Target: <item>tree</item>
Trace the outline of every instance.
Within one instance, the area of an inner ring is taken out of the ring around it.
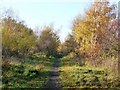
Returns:
[[[108,40],[108,36],[110,32],[109,29],[111,23],[111,19],[112,21],[113,19],[112,15],[115,8],[114,9],[114,5],[110,6],[109,2],[107,1],[98,0],[93,3],[88,11],[86,11],[86,13],[85,17],[77,17],[73,24],[73,31],[75,35],[75,39],[77,43],[77,48],[76,50],[80,52],[84,57],[85,59],[86,57],[86,62],[91,63],[91,64],[96,66],[96,65],[100,64],[101,60],[101,54],[103,54],[104,50],[108,47],[104,47],[110,44],[110,42],[109,43]],[[110,37],[109,36],[109,41],[110,41]]]
[[[26,56],[30,54],[31,52],[32,54],[32,51],[35,45],[36,40],[35,35],[32,30],[32,29],[29,28],[22,23],[24,22],[20,22],[16,20],[12,17],[10,16],[8,16],[2,19],[2,27],[3,25],[2,32],[2,55],[6,57],[9,56]]]
[[[61,46],[61,53],[62,51],[63,55],[67,55],[71,52],[74,52],[74,49],[76,45],[76,43],[74,39],[74,36],[71,34],[69,34],[67,38],[63,44]]]
[[[38,42],[38,47],[39,51],[44,53],[48,55],[48,56],[51,55],[56,56],[57,50],[58,47],[60,42],[59,38],[55,32],[53,32],[53,28],[50,26],[45,26],[42,31],[39,37]]]

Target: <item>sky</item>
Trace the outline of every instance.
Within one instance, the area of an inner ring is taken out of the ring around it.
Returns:
[[[22,20],[26,22],[24,23],[29,27],[35,30],[39,27],[40,28],[44,26],[44,25],[48,25],[52,24],[56,31],[58,31],[60,38],[61,41],[63,42],[67,36],[71,31],[72,23],[76,16],[80,15],[78,14],[84,15],[85,10],[88,8],[93,0],[86,0],[82,1],[78,0],[0,0],[0,9],[6,9],[10,8],[14,10],[15,14]]]

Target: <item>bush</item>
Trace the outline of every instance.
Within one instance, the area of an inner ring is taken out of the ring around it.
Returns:
[[[43,59],[47,58],[48,57],[44,54],[35,54],[30,56],[29,55],[29,59],[33,60],[34,59],[38,59],[36,60]]]
[[[12,65],[11,68],[11,72],[12,70],[17,74],[18,73],[19,74],[23,74],[25,67],[23,65],[19,64],[20,65]]]
[[[71,65],[69,66],[76,65],[83,66],[84,64],[84,60],[82,58],[78,58],[76,54],[77,53],[72,52],[70,53],[66,56],[64,56],[61,60],[61,64],[64,65],[69,65],[67,66]]]
[[[39,75],[39,71],[38,71],[35,69],[28,69],[26,68],[23,74],[23,75],[28,77],[32,77],[32,78]]]
[[[37,70],[40,70],[41,72],[42,68],[43,70],[45,66],[43,64],[39,64],[35,66],[36,71]]]
[[[107,79],[108,81],[108,83],[107,83],[110,88],[119,88],[120,90],[120,75],[116,73],[113,73],[109,75]]]
[[[11,65],[10,64],[10,60],[7,58],[2,58],[2,69],[5,70],[9,69]]]
[[[66,56],[63,57],[62,60],[67,60],[74,59],[76,56],[77,55],[73,52],[70,53]]]

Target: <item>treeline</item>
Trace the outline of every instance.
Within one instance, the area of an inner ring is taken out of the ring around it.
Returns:
[[[51,55],[55,56],[57,52],[57,47],[58,47],[60,42],[59,38],[55,32],[54,31],[53,27],[49,26],[45,26],[42,30],[42,31],[39,36],[36,35],[31,28],[27,28],[29,27],[25,25],[23,21],[22,23],[21,21],[16,19],[8,13],[10,10],[6,12],[6,15],[8,15],[4,18],[2,18],[2,27],[3,25],[2,30],[2,56],[6,58],[7,57],[21,57],[19,58],[25,57],[31,55],[35,53],[42,53],[48,55],[48,56]]]
[[[70,34],[66,41],[62,44],[61,49],[62,47],[62,52],[69,57],[74,58],[71,60],[77,60],[77,58],[82,65],[93,66],[106,67],[112,69],[114,70],[112,71],[118,71],[118,56],[119,52],[118,33],[119,33],[118,26],[117,5],[113,4],[110,5],[110,2],[106,1],[108,0],[104,1],[98,0],[98,1],[93,3],[87,11],[85,11],[85,15],[84,16],[80,15],[74,19],[72,29],[72,34]]]
[[[119,52],[118,43],[118,31],[117,6],[115,5],[110,5],[109,1],[105,1],[97,0],[99,1],[93,3],[87,11],[86,11],[84,16],[80,15],[74,19],[74,21],[72,27],[72,32],[65,41],[64,43],[61,43],[59,37],[52,26],[45,26],[41,31],[40,35],[38,36],[34,33],[32,29],[27,26],[22,22],[14,18],[9,15],[3,18],[2,19],[2,27],[3,25],[2,32],[2,53],[3,57],[12,57],[10,56],[19,57],[23,57],[28,56],[35,53],[43,53],[47,55],[48,56],[52,55],[53,56],[72,56],[73,59],[77,60],[82,63],[82,65],[103,66],[109,67],[113,66],[117,67],[118,59],[118,50]]]

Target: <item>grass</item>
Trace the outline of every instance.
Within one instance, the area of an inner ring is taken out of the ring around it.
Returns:
[[[29,57],[22,59],[15,58],[11,60],[10,64],[7,64],[7,60],[6,59],[5,66],[3,64],[2,79],[2,87],[5,88],[44,88],[48,81],[49,77],[49,73],[54,62],[55,58],[53,57],[48,57],[45,55],[39,55],[36,54]],[[62,87],[63,89],[72,88],[110,88],[120,89],[120,79],[119,75],[115,77],[116,74],[111,72],[112,71],[107,69],[100,67],[102,68],[93,67],[81,66],[80,62],[78,60],[74,60],[68,57],[66,57],[61,59],[61,64],[59,69],[60,75],[59,77],[61,81]]]
[[[10,63],[10,64],[7,68],[3,68],[3,72],[2,83],[3,81],[2,87],[5,88],[41,88],[45,87],[46,84],[49,78],[49,73],[51,69],[52,64],[54,59],[52,56],[52,58],[48,58],[44,55],[33,55],[33,56],[26,58],[22,60],[20,61],[22,62],[16,63],[17,62],[13,63],[15,62]]]
[[[120,89],[120,81],[119,76],[115,77],[115,74],[112,74],[111,70],[104,68],[100,67],[80,66],[82,64],[80,64],[73,59],[63,58],[61,60],[61,66],[59,70],[60,74],[60,78],[62,83],[62,87],[65,88],[84,88],[82,89],[89,88],[111,88]]]
[[[61,78],[63,87],[67,87],[78,88],[85,88],[87,87],[92,88],[94,87],[101,88],[101,85],[102,87],[105,83],[105,81],[107,77],[107,73],[104,69],[100,69],[96,68],[98,69],[92,68],[83,67],[77,66],[64,66],[60,68],[61,75],[60,78]]]

